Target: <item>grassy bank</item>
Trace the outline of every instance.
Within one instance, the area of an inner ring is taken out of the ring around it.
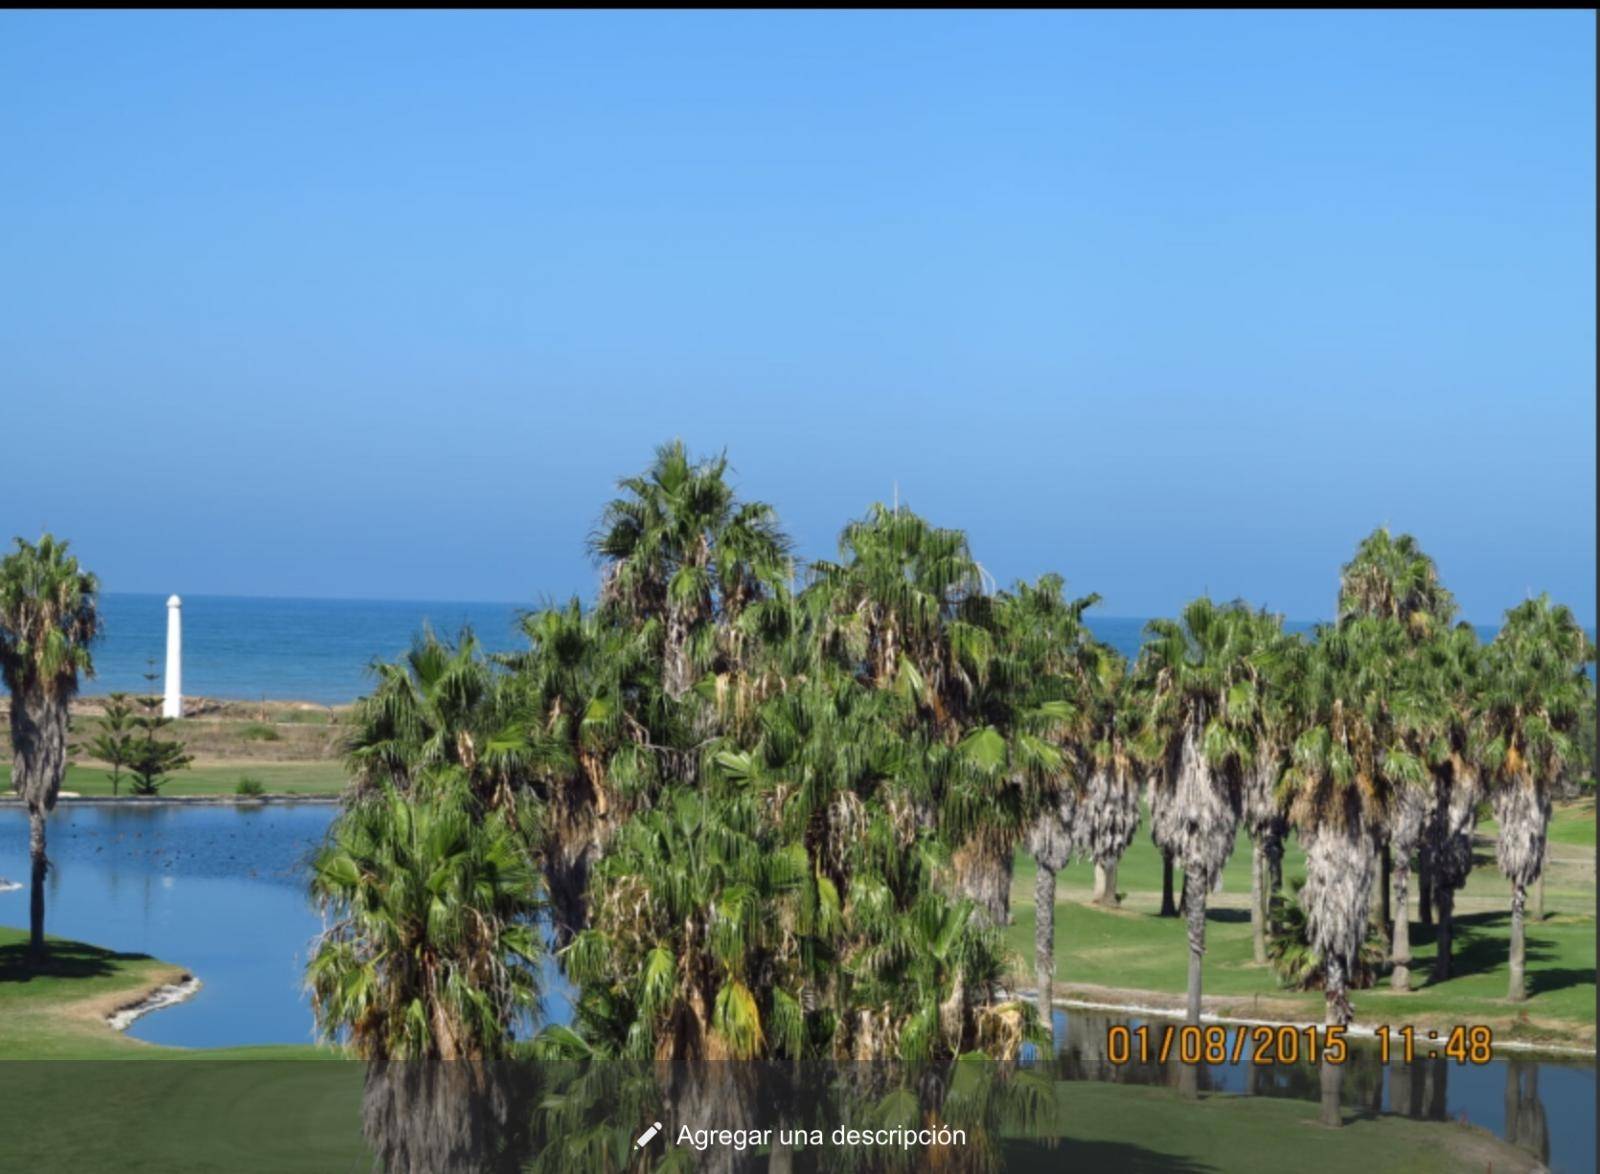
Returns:
[[[181,741],[195,762],[162,786],[161,795],[171,797],[234,795],[242,778],[255,779],[269,795],[320,795],[338,793],[346,781],[339,757],[345,709],[292,702],[241,702],[186,698],[187,715],[168,728],[167,735]],[[63,784],[63,791],[91,797],[110,797],[113,793],[108,769],[79,750]],[[100,732],[101,698],[81,698],[73,705],[72,744],[81,748]],[[10,794],[10,751],[6,722],[0,719],[0,794]],[[129,783],[125,776],[118,793],[128,795]],[[4,699],[0,699],[0,718],[5,712]]]
[[[1523,1005],[1507,1002],[1510,889],[1495,867],[1491,827],[1476,842],[1476,867],[1457,903],[1453,978],[1437,984],[1428,981],[1437,947],[1435,931],[1420,926],[1414,883],[1411,905],[1414,992],[1398,995],[1381,979],[1378,988],[1351,993],[1359,1022],[1370,1024],[1492,1024],[1501,1038],[1595,1044],[1595,856],[1593,844],[1594,802],[1586,800],[1557,807],[1543,920],[1528,922],[1527,973],[1530,997]],[[1143,831],[1125,856],[1117,885],[1125,895],[1121,910],[1090,907],[1092,868],[1078,863],[1062,871],[1058,888],[1056,955],[1058,995],[1154,1005],[1176,1005],[1185,991],[1187,960],[1186,933],[1182,919],[1159,917],[1160,857]],[[1253,963],[1248,911],[1250,847],[1242,833],[1224,876],[1223,889],[1209,900],[1204,980],[1208,1010],[1267,1018],[1321,1020],[1321,993],[1284,991],[1269,968]],[[1007,938],[1020,958],[1032,958],[1034,868],[1025,853],[1018,858],[1012,893],[1013,922]],[[1285,862],[1285,878],[1303,874],[1303,857],[1292,841]],[[1031,986],[1031,971],[1017,976]]]
[[[70,1058],[75,1059],[113,1058],[148,1047],[109,1028],[104,1019],[116,1010],[136,1002],[159,986],[180,981],[186,975],[180,968],[144,955],[117,953],[86,944],[51,938],[48,962],[37,970],[26,963],[27,931],[0,926],[0,1059]]]
[[[81,1061],[104,1060],[242,1059],[288,1061],[336,1058],[332,1050],[306,1045],[193,1050],[152,1045],[110,1028],[105,1019],[114,1012],[136,1003],[161,986],[181,981],[188,975],[181,967],[140,954],[119,953],[88,944],[50,936],[48,961],[40,968],[26,963],[27,932],[22,929],[0,925],[0,1062],[59,1060]]]
[[[261,783],[266,793],[277,795],[336,795],[344,786],[347,779],[339,762],[200,762],[175,775],[161,790],[162,797],[178,797],[235,794],[242,778],[253,778]],[[89,797],[110,797],[113,791],[103,768],[75,764],[69,767],[62,791]],[[10,764],[0,764],[0,795],[10,796]],[[130,790],[124,781],[120,794],[127,796]]]

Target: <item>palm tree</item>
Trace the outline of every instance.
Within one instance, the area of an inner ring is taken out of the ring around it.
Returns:
[[[1379,527],[1361,541],[1351,561],[1342,568],[1337,604],[1339,625],[1363,618],[1392,621],[1404,631],[1410,659],[1419,655],[1425,646],[1446,636],[1456,611],[1455,599],[1442,583],[1435,563],[1411,534],[1392,535],[1387,527]],[[1405,842],[1393,843],[1385,828],[1377,829],[1381,839],[1380,893],[1386,919],[1391,914],[1390,879],[1397,857],[1402,890],[1408,886],[1411,854],[1421,849],[1423,922],[1430,925],[1437,883],[1432,866],[1436,861],[1448,870],[1458,854],[1435,838],[1413,835],[1416,795],[1398,794],[1394,805],[1395,827]],[[1392,929],[1393,982],[1398,990],[1409,984],[1409,924],[1404,891],[1399,898],[1400,914]],[[1449,787],[1424,812],[1422,829],[1451,826]],[[1417,700],[1427,702],[1427,689]],[[1403,662],[1396,671],[1407,671]]]
[[[1125,660],[1113,650],[1102,646],[1101,668],[1094,685],[1094,743],[1089,754],[1090,768],[1081,806],[1085,853],[1094,865],[1094,891],[1091,899],[1098,904],[1114,907],[1120,904],[1117,875],[1119,861],[1137,833],[1140,816],[1136,743],[1142,703],[1135,690]]]
[[[1076,825],[1081,804],[1076,799],[1068,798],[1055,808],[1039,815],[1027,834],[1027,847],[1035,862],[1035,892],[1034,896],[1036,1009],[1040,1020],[1050,1031],[1053,1053],[1055,1049],[1053,1011],[1053,1000],[1055,988],[1055,920],[1058,872],[1067,864],[1077,847],[1076,841],[1081,838]]]
[[[1550,789],[1576,754],[1575,736],[1584,706],[1591,703],[1585,666],[1595,661],[1595,649],[1569,609],[1542,595],[1508,610],[1502,628],[1488,648],[1481,716],[1485,744],[1484,763],[1490,773],[1493,807],[1500,829],[1497,850],[1498,865],[1512,883],[1512,920],[1509,998],[1516,1002],[1526,998],[1524,919],[1527,888],[1540,875],[1551,808]]]
[[[1177,918],[1180,914],[1178,903],[1174,900],[1175,847],[1178,825],[1177,813],[1173,807],[1158,798],[1170,789],[1172,781],[1164,777],[1166,766],[1164,742],[1156,731],[1136,742],[1136,761],[1145,772],[1144,802],[1150,818],[1150,838],[1162,860],[1162,893],[1158,916]]]
[[[727,795],[680,790],[666,804],[640,814],[621,831],[596,869],[593,923],[566,948],[567,971],[580,986],[574,1031],[604,1055],[687,1062],[809,1057],[859,1060],[948,1058],[976,1048],[1014,1056],[1032,1019],[999,995],[1005,967],[997,936],[973,922],[971,903],[949,900],[930,885],[925,871],[912,886],[898,886],[872,870],[856,873],[842,897],[830,890],[803,842],[792,841],[764,816],[763,787],[740,783]]]
[[[405,792],[448,777],[462,780],[484,804],[493,807],[509,806],[528,769],[550,748],[529,740],[527,715],[518,709],[469,629],[453,644],[424,629],[400,662],[374,662],[375,689],[354,706],[344,746],[346,763],[358,790],[391,786]]]
[[[1257,700],[1247,661],[1254,645],[1252,612],[1243,603],[1218,606],[1204,596],[1185,607],[1180,621],[1154,620],[1148,626],[1138,671],[1148,695],[1148,721],[1163,761],[1152,789],[1152,824],[1185,873],[1184,902],[1190,952],[1187,1009],[1188,1023],[1199,1024],[1207,894],[1214,888],[1233,849],[1241,812],[1242,773],[1251,761],[1250,731]]]
[[[47,954],[44,935],[46,855],[46,819],[55,805],[67,764],[70,703],[78,691],[80,676],[94,673],[89,647],[101,630],[97,605],[98,581],[68,553],[68,543],[45,533],[36,545],[17,537],[15,550],[0,561],[0,673],[10,694],[9,719],[13,757],[12,786],[28,807],[31,872],[29,960],[39,964]]]
[[[901,683],[940,731],[960,724],[977,679],[986,669],[992,646],[983,576],[961,531],[936,528],[907,508],[874,503],[865,518],[848,524],[840,537],[838,562],[818,561],[812,565],[810,595],[820,608],[819,637],[866,680],[883,689]]]
[[[849,523],[840,539],[840,561],[813,563],[804,603],[813,620],[810,629],[822,655],[874,688],[896,692],[910,704],[902,732],[918,751],[907,756],[907,767],[920,769],[919,805],[953,847],[957,890],[974,898],[996,925],[1007,920],[1011,851],[1039,809],[1049,782],[1025,763],[1027,747],[1007,743],[1013,675],[1003,662],[994,598],[985,592],[982,573],[960,531],[936,528],[907,508],[874,504],[865,519]],[[1042,752],[1044,775],[1060,770],[1060,755],[1037,737],[1030,745]],[[1066,613],[1057,585],[1055,603]]]
[[[1289,764],[1291,746],[1298,733],[1305,668],[1306,645],[1299,638],[1283,632],[1282,617],[1262,611],[1249,618],[1253,646],[1245,665],[1256,699],[1252,724],[1253,759],[1243,772],[1242,815],[1252,846],[1251,895],[1250,907],[1254,961],[1262,966],[1267,963],[1266,940],[1270,914],[1281,887],[1281,864],[1288,824],[1278,783]]]
[[[368,1064],[363,1128],[383,1170],[402,1172],[483,1170],[509,1124],[494,1062],[505,1055],[519,1019],[537,1008],[542,942],[534,921],[538,906],[538,879],[517,834],[501,814],[488,813],[458,778],[443,776],[406,795],[389,784],[354,800],[335,822],[313,864],[311,892],[324,911],[325,927],[306,969],[317,1026],[328,1038],[342,1038]]]
[[[1430,811],[1430,796],[1426,787],[1400,785],[1394,789],[1388,817],[1388,839],[1393,865],[1393,924],[1390,955],[1392,965],[1391,986],[1396,991],[1410,990],[1409,883],[1412,857],[1423,843],[1424,822]]]
[[[702,674],[715,668],[719,659],[739,659],[738,619],[745,609],[789,578],[789,544],[771,507],[761,502],[739,503],[727,478],[727,457],[693,461],[680,440],[658,447],[655,461],[643,474],[618,481],[623,494],[609,503],[590,542],[591,551],[603,564],[602,609],[633,624],[659,623],[663,689],[673,701],[683,698]]]
[[[628,1058],[685,1061],[752,1059],[767,1055],[799,1055],[804,1046],[801,1006],[806,974],[801,943],[817,926],[806,919],[805,889],[813,882],[802,846],[777,850],[765,839],[756,805],[747,799],[715,800],[704,792],[681,790],[624,826],[596,868],[591,924],[563,952],[568,975],[583,989],[575,1009],[575,1030],[612,1055]]]
[[[1283,779],[1290,815],[1306,853],[1307,877],[1299,895],[1311,947],[1322,961],[1327,1024],[1344,1026],[1352,1016],[1346,983],[1366,933],[1377,866],[1377,839],[1397,785],[1417,785],[1423,776],[1423,765],[1406,747],[1389,716],[1395,708],[1395,664],[1405,654],[1404,631],[1395,620],[1359,619],[1319,631],[1309,664],[1302,732],[1294,744],[1292,766]],[[1338,1066],[1323,1064],[1323,1124],[1340,1125]]]
[[[1455,893],[1464,886],[1472,868],[1472,841],[1481,794],[1481,741],[1474,727],[1482,685],[1482,647],[1472,626],[1462,623],[1419,646],[1417,683],[1412,692],[1416,702],[1411,738],[1428,770],[1431,794],[1421,827],[1420,857],[1429,872],[1431,897],[1437,908],[1434,983],[1450,978],[1453,958],[1453,905]],[[1400,920],[1396,921],[1396,942],[1400,941]],[[1403,891],[1400,912],[1406,913]]]
[[[1392,535],[1386,526],[1378,528],[1361,541],[1352,560],[1342,568],[1337,608],[1340,625],[1355,618],[1382,618],[1394,620],[1403,627],[1414,642],[1445,631],[1457,611],[1453,596],[1440,582],[1437,566],[1410,534]]]
[[[993,925],[1007,923],[1013,859],[1018,842],[1026,837],[1043,852],[1034,853],[1044,878],[1036,879],[1036,915],[1048,879],[1051,898],[1045,919],[1050,955],[1054,949],[1054,876],[1087,829],[1083,779],[1094,757],[1096,695],[1113,688],[1119,659],[1114,651],[1091,640],[1081,617],[1100,597],[1092,595],[1068,602],[1061,576],[1047,573],[1034,584],[1020,582],[997,598],[993,614],[996,650],[986,673],[979,677],[972,706],[973,724],[984,723],[960,743],[967,769],[955,771],[947,782],[940,814],[941,832],[960,847],[956,858],[963,875],[962,893],[976,902]],[[994,786],[995,772],[1006,781]]]
[[[563,945],[587,923],[586,892],[590,870],[615,828],[654,793],[660,783],[659,757],[652,748],[653,729],[659,731],[668,720],[660,710],[659,682],[648,636],[624,626],[604,622],[574,599],[566,605],[524,614],[520,623],[529,648],[495,658],[509,669],[506,710],[527,724],[528,747],[522,776],[540,810],[537,850],[542,863],[557,943]]]

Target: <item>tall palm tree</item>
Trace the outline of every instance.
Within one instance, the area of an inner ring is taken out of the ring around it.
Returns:
[[[1527,888],[1540,875],[1551,808],[1551,788],[1576,753],[1575,736],[1584,706],[1592,703],[1585,667],[1595,660],[1595,649],[1569,609],[1542,595],[1508,610],[1502,628],[1488,648],[1481,714],[1485,744],[1484,763],[1490,773],[1493,807],[1500,829],[1497,850],[1498,865],[1513,885],[1509,999],[1526,999],[1524,918]]]
[[[1140,819],[1137,750],[1138,723],[1142,714],[1142,699],[1138,697],[1125,660],[1113,650],[1102,647],[1101,669],[1093,685],[1094,742],[1089,754],[1088,776],[1081,805],[1085,855],[1094,863],[1094,903],[1113,907],[1119,904],[1117,871],[1120,859],[1136,835]]]
[[[659,623],[663,689],[673,701],[684,697],[702,674],[713,669],[719,660],[739,656],[737,621],[743,610],[789,578],[789,544],[771,507],[762,502],[739,502],[728,480],[729,465],[725,456],[695,461],[679,440],[658,447],[654,463],[643,474],[618,481],[622,494],[606,506],[589,548],[603,563],[602,609],[634,623]]]
[[[1405,654],[1404,631],[1395,620],[1361,619],[1318,631],[1305,690],[1304,730],[1294,743],[1292,765],[1283,780],[1291,818],[1306,852],[1307,878],[1300,894],[1310,944],[1322,961],[1327,1024],[1343,1026],[1351,1020],[1347,981],[1366,931],[1377,867],[1377,843],[1396,785],[1416,785],[1424,775],[1423,765],[1406,747],[1389,715],[1402,706],[1393,696],[1396,662]],[[1340,1125],[1337,1065],[1323,1065],[1323,1123]]]
[[[1281,887],[1281,866],[1288,823],[1278,782],[1289,765],[1291,745],[1299,732],[1307,646],[1299,638],[1283,632],[1282,617],[1262,611],[1251,616],[1252,644],[1245,668],[1256,698],[1251,725],[1252,761],[1243,771],[1242,802],[1243,821],[1252,844],[1252,878],[1250,908],[1254,962],[1266,964],[1266,941],[1270,911]]]
[[[1388,816],[1388,841],[1393,868],[1392,877],[1393,887],[1391,957],[1391,987],[1398,991],[1409,991],[1411,955],[1409,917],[1409,885],[1412,858],[1423,843],[1424,824],[1430,812],[1431,794],[1426,786],[1399,785],[1394,789]]]
[[[325,927],[306,969],[318,1029],[331,1038],[343,1038],[367,1066],[363,1130],[383,1169],[409,1174],[485,1169],[508,1122],[494,1062],[505,1056],[519,1019],[537,1008],[542,941],[534,921],[538,906],[537,876],[517,834],[501,814],[486,811],[457,776],[431,779],[408,795],[387,784],[354,800],[338,818],[313,863],[311,892],[324,911]]]
[[[964,875],[963,894],[976,901],[993,925],[1007,922],[1014,850],[1024,836],[1044,850],[1039,869],[1051,880],[1064,862],[1049,864],[1079,842],[1087,813],[1083,781],[1093,761],[1097,694],[1110,690],[1118,659],[1114,651],[1090,639],[1082,616],[1100,597],[1093,595],[1070,601],[1063,596],[1064,580],[1049,573],[1033,584],[1020,582],[997,598],[993,614],[996,650],[988,672],[979,679],[973,706],[974,723],[985,723],[959,745],[976,760],[992,751],[1006,781],[997,789],[984,769],[959,771],[949,780],[941,813],[941,831],[959,848],[956,860]],[[1054,885],[1046,922],[1053,957]],[[1045,880],[1037,880],[1036,913]]]
[[[1082,838],[1079,819],[1081,804],[1074,798],[1067,798],[1054,808],[1040,814],[1027,832],[1027,847],[1035,863],[1034,914],[1035,918],[1034,953],[1037,1014],[1050,1033],[1053,1053],[1055,1049],[1053,1010],[1055,984],[1055,922],[1058,873],[1070,860]]]
[[[1443,585],[1436,564],[1411,534],[1393,535],[1385,525],[1363,538],[1350,562],[1342,568],[1337,603],[1338,623],[1343,625],[1362,618],[1392,621],[1405,633],[1406,660],[1414,660],[1428,644],[1446,636],[1456,612],[1455,598]],[[1421,850],[1424,924],[1430,924],[1436,883],[1431,870],[1435,861],[1448,870],[1458,854],[1440,844],[1435,852],[1425,829],[1451,826],[1449,787],[1425,810],[1421,839],[1410,838],[1416,795],[1396,795],[1396,828],[1408,841],[1402,845],[1390,842],[1386,828],[1380,828],[1380,887],[1385,917],[1391,913],[1390,878],[1398,856],[1402,887],[1408,885],[1411,853]],[[1396,987],[1409,982],[1409,925],[1404,923],[1408,913],[1402,900],[1401,915],[1393,927],[1392,952]],[[1408,670],[1403,661],[1396,671]]]
[[[1244,604],[1217,605],[1204,596],[1186,606],[1179,621],[1151,620],[1138,670],[1149,696],[1148,718],[1164,764],[1154,777],[1152,823],[1162,826],[1164,839],[1185,875],[1184,902],[1190,954],[1187,999],[1188,1023],[1200,1023],[1206,901],[1233,849],[1242,809],[1242,774],[1251,761],[1251,730],[1258,698],[1247,664],[1254,645],[1253,614]]]
[[[1428,770],[1424,783],[1432,794],[1423,818],[1419,856],[1428,869],[1432,899],[1437,909],[1435,966],[1431,980],[1439,982],[1450,978],[1453,960],[1454,894],[1465,885],[1472,868],[1472,841],[1481,794],[1481,740],[1475,727],[1483,683],[1481,643],[1471,626],[1463,622],[1419,646],[1410,739]],[[1397,918],[1395,941],[1399,942],[1400,922]],[[1405,913],[1403,891],[1399,904]]]
[[[848,524],[841,537],[839,561],[813,563],[804,599],[822,654],[872,687],[897,693],[910,704],[902,731],[917,752],[907,756],[907,769],[920,768],[919,805],[953,847],[957,890],[973,897],[995,924],[1007,920],[1010,853],[1039,807],[1051,773],[1059,770],[1061,755],[1038,739],[1026,744],[1006,741],[1016,674],[1008,670],[993,597],[984,590],[983,575],[960,531],[937,528],[908,509],[878,504],[861,520]],[[1032,748],[1046,761],[1030,765],[1024,761]]]
[[[9,719],[13,756],[12,785],[28,808],[31,873],[29,959],[37,963],[45,958],[46,818],[55,806],[67,763],[70,704],[79,687],[80,676],[94,673],[89,647],[101,630],[97,605],[98,581],[67,552],[69,544],[45,533],[36,545],[17,537],[15,550],[0,561],[0,673],[10,694]]]
[[[526,613],[519,622],[529,648],[495,658],[511,671],[505,686],[508,712],[527,724],[528,752],[523,763],[523,779],[540,806],[536,849],[542,863],[557,942],[563,945],[587,923],[586,892],[589,872],[615,828],[654,793],[660,783],[660,758],[652,749],[653,736],[667,720],[660,707],[659,679],[648,635],[617,623],[608,623],[573,599],[567,605]]]

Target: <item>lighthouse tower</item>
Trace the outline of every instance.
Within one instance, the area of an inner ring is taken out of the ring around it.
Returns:
[[[162,715],[169,718],[180,718],[182,714],[181,649],[182,640],[181,599],[174,593],[167,602],[168,615],[164,698]]]

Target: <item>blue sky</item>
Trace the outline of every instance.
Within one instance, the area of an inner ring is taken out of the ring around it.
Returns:
[[[1304,619],[1329,613],[1339,564],[1379,522],[1416,532],[1473,619],[1488,622],[1530,590],[1547,589],[1595,620],[1595,25],[1593,13],[1051,14],[451,14],[0,14],[0,422],[0,532],[66,534],[111,590],[523,601],[593,587],[583,541],[617,475],[641,468],[663,438],[730,453],[746,494],[774,501],[805,553],[829,553],[841,523],[892,492],[941,523],[968,528],[980,560],[1002,581],[1056,569],[1118,616],[1169,613],[1195,594],[1241,595]]]

